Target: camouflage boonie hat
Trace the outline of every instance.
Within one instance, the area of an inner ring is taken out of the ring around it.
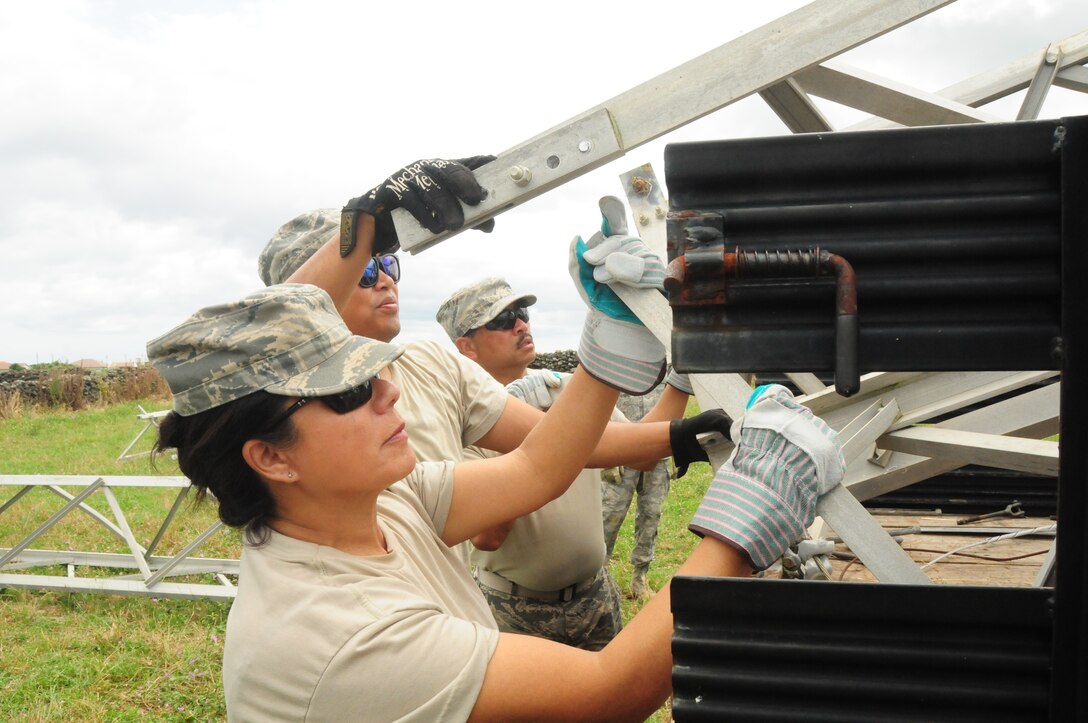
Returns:
[[[301,214],[279,228],[263,249],[258,260],[258,273],[265,285],[282,284],[296,271],[326,242],[340,229],[341,210],[334,208],[321,208]]]
[[[436,314],[436,319],[453,341],[469,331],[480,327],[492,320],[506,308],[515,302],[522,306],[529,306],[536,303],[537,297],[531,294],[514,294],[508,283],[500,278],[493,277],[484,279],[457,291],[444,302]]]
[[[345,391],[371,378],[401,354],[403,348],[350,334],[328,294],[318,287],[302,284],[283,284],[262,289],[234,302],[206,307],[174,329],[147,343],[147,357],[167,382],[174,396],[173,410],[183,416],[193,415],[263,390],[273,394],[297,397],[321,397]]]

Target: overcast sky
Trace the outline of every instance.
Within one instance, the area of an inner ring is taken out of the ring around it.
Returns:
[[[30,363],[93,357],[108,362],[144,359],[146,341],[179,323],[199,307],[234,299],[259,287],[256,257],[277,226],[310,207],[342,205],[411,160],[502,152],[636,85],[805,4],[783,0],[755,2],[461,2],[368,3],[309,0],[295,2],[11,0],[0,4],[0,247],[3,261],[0,360]],[[498,217],[493,235],[466,232],[415,256],[402,255],[402,340],[445,337],[434,319],[435,308],[455,289],[485,275],[503,275],[520,291],[538,294],[533,320],[538,351],[575,348],[583,311],[566,271],[566,247],[572,235],[592,233],[598,223],[598,196],[623,193],[617,175],[649,161],[664,180],[663,149],[668,142],[780,135],[789,131],[753,96],[630,152],[618,160]],[[842,56],[842,61],[932,92],[1088,29],[1086,0],[962,0]],[[1044,108],[1043,117],[1088,113],[1088,96],[1055,87]],[[865,118],[857,112],[816,101],[838,128]],[[986,109],[1012,120],[1023,94]]]

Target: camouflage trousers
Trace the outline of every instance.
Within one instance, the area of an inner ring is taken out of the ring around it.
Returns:
[[[570,601],[548,601],[526,596],[512,595],[490,587],[478,580],[478,584],[492,611],[500,631],[532,635],[588,650],[601,650],[622,628],[619,591],[606,568],[602,568],[593,581],[584,591],[577,591]]]
[[[656,539],[664,501],[669,489],[670,481],[667,460],[662,460],[651,470],[647,472],[622,467],[618,481],[612,481],[606,475],[602,475],[602,500],[603,522],[607,554],[611,556],[620,528],[627,514],[633,498],[637,495],[634,541],[630,559],[633,567],[647,567],[653,559]]]

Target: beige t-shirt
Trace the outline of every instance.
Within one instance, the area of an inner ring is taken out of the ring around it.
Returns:
[[[437,531],[444,526],[452,495],[452,463],[425,463],[378,497],[378,519],[390,552],[381,556],[359,556],[274,533],[265,546],[244,548],[241,559],[238,594],[228,617],[223,673],[228,716],[231,721],[411,721],[466,720],[474,705],[499,637],[490,610],[458,556],[442,542]]]
[[[606,561],[606,549],[603,533],[600,469],[584,469],[563,495],[535,511],[516,520],[503,544],[496,551],[469,550],[472,564],[497,574],[522,586],[537,590],[558,590],[591,577],[599,571]],[[493,457],[495,453],[470,446],[465,452],[466,458]],[[612,416],[612,421],[627,421],[617,409]],[[553,373],[530,369],[529,373]],[[550,390],[554,399],[560,390]]]
[[[490,430],[501,416],[508,398],[505,388],[473,361],[451,351],[433,341],[419,341],[407,344],[403,355],[390,365],[392,380],[402,391],[395,408],[405,421],[411,447],[420,461],[462,460],[464,448],[474,443]]]
[[[505,388],[476,363],[432,341],[417,341],[405,345],[405,351],[390,367],[392,380],[402,391],[395,408],[405,421],[409,439],[409,445],[420,461],[461,461],[464,457],[464,448],[486,434],[500,418],[509,397]],[[471,542],[465,541],[454,547],[466,568],[470,565]]]

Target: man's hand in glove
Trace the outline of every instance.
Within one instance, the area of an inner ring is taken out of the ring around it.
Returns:
[[[464,214],[460,202],[474,207],[486,198],[487,192],[477,181],[472,171],[493,160],[495,156],[476,156],[471,158],[451,160],[433,159],[417,161],[399,170],[380,184],[361,196],[349,200],[343,209],[341,219],[340,252],[342,257],[347,256],[355,246],[358,214],[365,213],[375,217],[375,236],[372,254],[391,253],[400,247],[391,215],[393,208],[404,208],[422,225],[435,234],[458,229],[464,224]],[[489,233],[494,227],[494,220],[489,220],[475,227]]]
[[[682,477],[687,471],[689,464],[700,461],[709,462],[709,457],[697,439],[697,435],[710,432],[718,432],[728,439],[733,421],[725,412],[719,409],[711,409],[689,418],[675,419],[670,422],[670,440],[677,477]]]
[[[817,499],[841,481],[845,473],[845,465],[837,433],[807,408],[795,401],[790,391],[781,385],[758,387],[751,397],[745,416],[735,425],[733,437],[736,448],[730,459],[718,470],[689,527],[696,535],[709,535],[730,544],[746,554],[755,570],[765,569],[781,556],[791,544],[802,539],[814,518]]]
[[[542,411],[548,410],[562,389],[569,376],[548,370],[539,372],[533,372],[506,385],[507,393]]]

